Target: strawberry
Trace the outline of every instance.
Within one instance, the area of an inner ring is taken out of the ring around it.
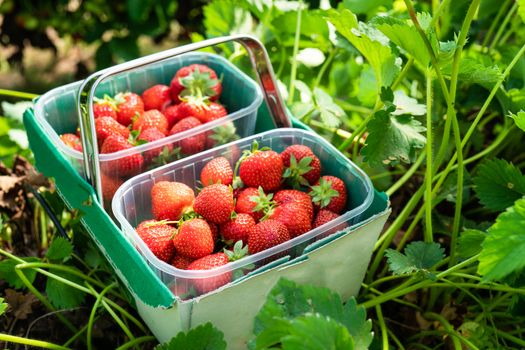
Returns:
[[[145,90],[142,95],[142,100],[144,104],[144,109],[146,111],[155,109],[161,111],[163,111],[171,102],[170,89],[167,85],[157,84]]]
[[[175,254],[169,263],[173,266],[179,269],[185,270],[194,260],[178,254]]]
[[[315,186],[311,186],[310,196],[312,197],[312,201],[316,209],[326,209],[338,214],[339,214],[345,209],[347,200],[347,191],[344,182],[340,179],[334,176],[322,176]]]
[[[207,186],[216,183],[220,183],[226,185],[231,185],[233,180],[233,171],[228,160],[224,157],[219,157],[213,159],[206,164],[201,171],[200,178],[201,182],[203,186]]]
[[[279,154],[271,150],[258,150],[258,145],[255,141],[251,151],[246,152],[240,160],[239,173],[240,178],[245,185],[249,187],[257,187],[261,186],[265,192],[272,192],[276,190],[280,187],[283,170],[283,162]]]
[[[82,146],[80,138],[77,135],[69,133],[64,134],[60,135],[60,138],[64,144],[65,144],[69,147],[77,151],[82,152]]]
[[[248,244],[249,254],[254,254],[282,243],[290,239],[290,235],[285,225],[278,221],[270,219],[258,223],[251,228],[248,238]]]
[[[123,180],[118,177],[114,177],[106,175],[107,174],[102,173],[101,175],[102,187],[103,197],[105,201],[110,202],[111,202],[117,189],[123,184]]]
[[[294,188],[298,188],[301,185],[306,186],[315,184],[319,180],[321,172],[321,163],[319,159],[312,151],[309,147],[297,144],[287,147],[280,155],[282,159],[285,169],[283,176]]]
[[[103,99],[98,98],[94,98],[95,103],[93,104],[93,108],[94,118],[105,117],[110,117],[117,120],[117,113],[116,109],[117,109],[115,100],[114,100],[107,95],[105,95]]]
[[[248,236],[250,231],[252,227],[256,225],[255,220],[248,214],[240,213],[231,221],[225,223],[220,226],[220,232],[223,239],[230,246],[233,242],[242,241],[247,244],[248,240]]]
[[[331,221],[340,216],[340,215],[326,209],[321,209],[317,214],[312,224],[313,228],[316,228],[325,224]]]
[[[230,220],[231,214],[235,207],[232,190],[231,187],[221,184],[213,184],[202,189],[195,199],[194,210],[208,221],[213,223],[220,224],[224,223]]]
[[[134,93],[128,92],[126,93],[120,93],[115,96],[115,100],[117,101],[117,120],[121,125],[127,126],[131,124],[134,117],[141,115],[144,111],[144,104],[140,96]]]
[[[199,294],[204,294],[214,290],[228,283],[232,280],[232,271],[228,271],[218,275],[191,280]],[[188,270],[209,270],[226,265],[229,261],[228,255],[224,253],[218,253],[206,256],[194,261],[188,266]]]
[[[208,222],[208,224],[210,228],[212,235],[213,241],[216,242],[218,241],[219,237],[219,229],[218,225],[214,224],[215,223]]]
[[[137,233],[155,256],[161,260],[169,262],[175,253],[175,247],[173,243],[172,238],[176,232],[175,228],[166,224],[165,225],[162,221],[148,220],[140,223],[136,230]]]
[[[183,222],[179,227],[177,232],[173,239],[173,243],[178,253],[188,258],[195,259],[199,259],[212,253],[214,248],[214,243],[209,225],[202,219],[195,218]]]
[[[179,106],[180,113],[187,116],[192,116],[198,119],[202,123],[206,123],[223,117],[228,114],[224,106],[218,103],[214,102],[210,102],[205,99],[196,97],[189,97],[184,99],[184,100]]]
[[[133,119],[133,123],[132,126],[133,130],[137,130],[142,131],[151,128],[156,128],[165,135],[169,134],[168,133],[168,122],[165,116],[159,111],[154,109],[143,112],[140,116]]]
[[[273,198],[278,205],[282,205],[290,203],[296,203],[300,205],[309,215],[310,221],[313,220],[314,212],[313,204],[312,203],[311,198],[307,193],[296,190],[290,189],[292,190],[281,190],[276,193]]]
[[[183,214],[191,209],[195,199],[193,190],[183,183],[177,182],[160,181],[153,185],[151,192],[152,204],[152,212],[154,217],[158,220],[179,220]]]
[[[130,155],[106,162],[103,166],[103,170],[108,174],[114,174],[120,176],[131,176],[140,172],[144,163],[144,159],[142,155],[137,153],[132,153]],[[127,139],[119,135],[110,135],[105,140],[101,148],[101,153],[111,153],[127,149],[134,147]],[[96,120],[102,119],[107,117],[103,117]]]
[[[285,225],[289,232],[291,239],[305,233],[311,230],[311,219],[307,211],[298,203],[289,203],[277,207],[272,210],[269,218],[280,222]]]
[[[273,194],[266,195],[261,186],[259,189],[250,187],[243,190],[238,196],[236,203],[235,211],[238,214],[242,213],[251,215],[255,221],[259,221],[265,214],[276,202],[272,201]]]
[[[187,155],[191,155],[200,152],[204,150],[206,141],[206,137],[205,133],[199,133],[191,137],[187,137],[179,141],[179,145],[181,149],[181,153]],[[193,117],[188,117],[183,119],[174,125],[170,132],[170,135],[177,134],[201,125],[201,122],[197,119]]]
[[[156,141],[165,137],[163,133],[156,128],[151,128],[144,130],[139,134],[138,139],[140,141],[147,142],[145,143]],[[173,144],[167,144],[144,152],[143,154],[145,162],[148,164],[152,162],[154,158],[159,157],[164,151],[166,148],[168,155],[173,149]]]
[[[222,91],[222,84],[217,78],[215,71],[205,65],[199,64],[193,64],[182,68],[177,71],[170,84],[171,94],[173,101],[177,103],[180,102],[179,95],[187,96],[200,94],[202,96],[207,96],[210,100],[214,101],[218,99]]]
[[[240,136],[236,132],[237,130],[233,122],[229,121],[222,124],[207,132],[206,148],[208,149],[234,141],[239,140]],[[238,159],[238,155],[234,156],[236,152],[232,152],[232,159]],[[238,148],[235,150],[238,151]]]
[[[114,119],[110,117],[100,117],[95,120],[95,127],[98,141],[101,146],[106,138],[111,135],[119,135],[126,139],[129,137],[130,133],[129,129],[124,126],[120,124]]]
[[[173,126],[175,124],[186,117],[188,117],[180,110],[179,105],[174,105],[167,107],[163,112],[163,113],[168,121],[168,127],[170,130]]]

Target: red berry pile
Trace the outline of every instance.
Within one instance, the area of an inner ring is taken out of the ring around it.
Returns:
[[[95,100],[93,107],[98,145],[101,153],[111,153],[127,149],[146,143],[155,141],[171,135],[181,133],[203,124],[223,117],[228,114],[226,108],[218,102],[222,91],[222,84],[215,71],[203,64],[193,64],[179,69],[171,81],[170,86],[158,84],[143,91],[141,95],[131,92],[125,92]],[[234,124],[226,123],[212,131],[185,138],[175,144],[169,144],[143,152],[125,156],[104,164],[102,168],[106,178],[110,177],[112,184],[139,173],[146,168],[166,163],[182,157],[200,152],[208,148],[237,139]],[[77,151],[82,151],[82,145],[78,134],[60,134],[61,140],[68,146]],[[112,191],[106,190],[108,200],[113,197]]]
[[[195,270],[207,270],[223,266],[248,254],[255,254],[297,237],[338,217],[346,210],[347,198],[346,186],[341,179],[329,175],[321,176],[321,162],[308,146],[300,145],[291,145],[280,154],[268,148],[259,148],[255,142],[252,149],[243,153],[233,170],[229,160],[219,156],[205,164],[200,173],[200,182],[203,187],[196,196],[193,189],[182,183],[163,181],[156,183],[151,190],[153,220],[148,220],[139,224],[136,231],[156,257],[180,269]],[[230,271],[211,278],[205,278],[192,281],[193,287],[199,294],[207,293],[231,281],[234,275]],[[345,228],[344,224],[338,226],[338,230]],[[178,293],[185,288],[176,288]]]

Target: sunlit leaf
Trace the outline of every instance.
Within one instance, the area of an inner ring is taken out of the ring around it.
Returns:
[[[524,131],[525,131],[525,113],[522,109],[515,114],[511,113],[509,115],[514,121],[517,127]]]
[[[223,333],[216,328],[210,323],[206,323],[195,328],[187,332],[180,332],[168,342],[157,346],[154,350],[177,350],[181,349],[188,350],[226,350],[227,345],[223,338]]]
[[[433,242],[431,243],[418,241],[410,244],[404,249],[404,254],[392,249],[388,249],[385,254],[388,259],[389,269],[396,275],[408,274],[419,271],[426,271],[439,262],[444,258],[444,249],[437,243]]]
[[[525,235],[525,197],[516,201],[514,205],[498,216],[494,225],[488,229],[488,235],[482,244],[482,248],[479,259],[478,271],[486,281],[501,279],[506,276],[525,267]]]

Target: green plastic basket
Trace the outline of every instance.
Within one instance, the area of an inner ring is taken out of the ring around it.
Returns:
[[[95,190],[97,178],[89,175],[89,165],[87,177],[83,177],[67,155],[58,148],[53,135],[42,120],[52,116],[38,115],[39,110],[29,109],[23,114],[31,149],[34,153],[37,167],[45,176],[54,177],[57,189],[69,207],[79,209],[83,214],[81,220],[91,237],[131,295],[139,312],[159,341],[167,341],[178,332],[210,321],[223,331],[231,349],[243,348],[253,329],[253,319],[263,303],[268,292],[279,278],[285,277],[300,283],[310,283],[332,288],[347,298],[357,293],[363,278],[377,238],[390,212],[388,199],[385,194],[374,191],[372,203],[362,215],[360,222],[321,241],[315,242],[304,248],[303,254],[293,259],[283,258],[261,268],[246,278],[236,282],[217,292],[187,301],[180,301],[149,267],[146,261],[124,235],[103,207]],[[276,84],[263,47],[256,39],[246,36],[215,38],[195,46],[186,46],[184,52],[210,45],[235,40],[241,42],[248,50],[258,74],[266,102],[258,110],[255,132],[259,133],[283,126],[289,126],[289,120],[276,89]],[[51,99],[41,98],[36,104],[49,101],[58,109],[75,109],[74,96],[78,96],[79,82],[62,87]],[[327,274],[321,274],[318,267],[335,264],[339,266]],[[293,128],[308,129],[305,125],[291,117]],[[224,314],[231,314],[232,307],[236,307],[236,317],[225,319]]]

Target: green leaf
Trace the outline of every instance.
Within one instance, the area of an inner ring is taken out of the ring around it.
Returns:
[[[369,162],[371,166],[377,166],[383,164],[395,164],[401,161],[407,163],[415,162],[416,156],[416,149],[424,148],[426,141],[426,137],[419,133],[426,130],[419,121],[408,115],[397,116],[391,115],[395,108],[391,107],[389,109],[377,111],[368,124],[368,130],[369,134],[366,140],[366,146],[361,150],[365,161]]]
[[[4,298],[0,297],[0,316],[5,313],[5,312],[7,309],[9,305],[6,303],[4,303]]]
[[[458,77],[461,82],[473,84],[473,83],[480,84],[493,84],[501,78],[502,74],[500,68],[496,65],[488,66],[474,59],[466,57],[462,59],[460,63],[459,72]]]
[[[521,129],[523,131],[525,131],[525,113],[522,109],[515,114],[511,113],[509,115],[514,121],[517,127]]]
[[[517,0],[518,8],[518,15],[519,15],[523,22],[525,22],[525,0]]]
[[[358,21],[355,15],[350,11],[346,9],[341,11],[329,10],[327,19],[334,25],[338,32],[342,35],[367,59],[375,74],[377,83],[378,92],[382,86],[390,86],[397,75],[400,69],[396,61],[396,57],[388,45],[388,39],[377,29]]]
[[[239,33],[252,33],[254,23],[250,13],[240,6],[233,0],[226,0],[224,1],[214,1],[203,7],[204,18],[203,23],[206,29],[206,33],[208,37],[214,37]]]
[[[5,281],[12,287],[16,289],[20,289],[25,288],[24,283],[19,278],[15,271],[15,266],[19,264],[19,262],[9,259],[5,259],[7,260],[0,261],[0,279]],[[31,284],[33,283],[36,277],[36,271],[33,269],[23,269],[22,271]],[[30,257],[28,258],[21,258],[26,262],[36,262],[41,261],[37,258]]]
[[[408,96],[406,94],[403,90],[396,90],[394,93],[393,103],[396,107],[396,110],[391,114],[395,115],[399,115],[408,114],[417,116],[426,115],[426,104],[419,104],[416,99]]]
[[[45,290],[48,298],[53,305],[58,308],[73,308],[78,306],[85,300],[85,293],[71,286],[65,284],[51,277],[47,277],[46,286]],[[50,269],[50,272],[79,285],[83,285],[83,280],[79,277],[62,271]],[[74,269],[74,267],[69,266],[69,267]]]
[[[51,260],[63,260],[69,257],[73,250],[73,246],[70,241],[65,238],[61,237],[55,237],[52,242],[45,256]]]
[[[423,66],[426,67],[430,64],[430,55],[423,40],[410,20],[402,20],[388,16],[381,16],[373,19],[372,24],[398,46],[405,51]]]
[[[331,127],[338,127],[346,116],[346,115],[342,108],[333,101],[333,98],[320,88],[315,87],[313,94],[317,109],[320,115],[321,120],[326,126]]]
[[[439,262],[444,258],[444,249],[437,243],[433,242],[431,243],[418,241],[410,244],[404,249],[404,254],[392,249],[388,249],[385,254],[388,259],[389,269],[396,275],[407,274],[419,271],[428,271],[433,266]]]
[[[186,333],[182,332],[179,333],[168,342],[155,347],[155,350],[177,350],[181,349],[188,350],[222,350],[227,348],[227,345],[223,337],[223,333],[216,328],[209,322],[199,326],[191,330]]]
[[[292,321],[289,330],[289,334],[283,337],[281,342],[283,350],[295,350],[299,349],[310,350],[323,350],[327,349],[340,350],[354,350],[354,343],[352,337],[344,326],[334,320],[318,314],[307,314]]]
[[[495,223],[488,230],[488,234],[482,245],[482,249],[479,258],[478,273],[483,276],[485,281],[498,280],[508,275],[525,267],[525,228],[525,197],[516,201],[514,205],[498,216]]]
[[[501,159],[484,160],[480,165],[476,175],[473,180],[475,185],[475,191],[481,202],[486,208],[496,211],[504,210],[506,208],[513,205],[514,202],[525,194],[525,177],[518,168],[516,168],[513,164]]]
[[[485,232],[478,230],[470,229],[465,231],[460,235],[459,239],[457,252],[460,257],[465,259],[473,256],[477,254],[482,250],[481,245],[485,239],[487,235]]]
[[[147,19],[150,14],[151,9],[154,3],[149,1],[139,0],[127,0],[127,7],[128,15],[132,22],[143,22]]]
[[[343,6],[348,9],[357,14],[368,14],[378,10],[380,6],[391,6],[392,2],[388,0],[343,0]]]
[[[354,338],[356,349],[366,350],[372,341],[371,321],[366,319],[366,311],[363,307],[357,306],[355,299],[351,299],[344,307],[339,295],[328,289],[306,285],[299,285],[289,280],[281,279],[271,291],[265,303],[259,312],[255,320],[254,332],[257,336],[255,343],[257,348],[267,348],[280,343],[285,337],[293,332],[294,320],[305,315],[318,314],[331,319],[343,325]],[[322,334],[312,333],[317,337]]]
[[[363,350],[368,349],[373,340],[372,325],[372,321],[366,319],[366,310],[363,306],[358,306],[355,298],[350,298],[344,306],[342,323],[346,326],[353,338],[354,342],[354,348],[357,350]]]

